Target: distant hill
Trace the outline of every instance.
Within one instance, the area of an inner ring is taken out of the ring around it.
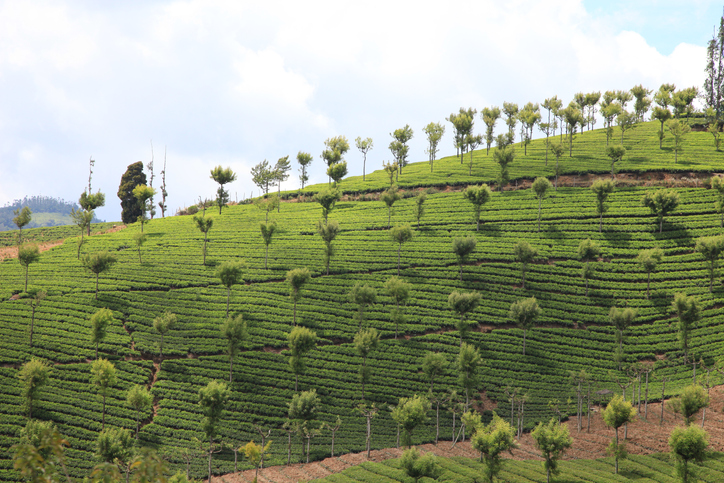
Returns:
[[[7,205],[0,208],[0,231],[16,230],[17,226],[13,223],[14,211],[28,205],[32,211],[32,218],[30,224],[24,228],[34,228],[67,225],[74,223],[70,215],[72,208],[79,209],[80,207],[76,204],[57,198],[42,196],[35,196],[31,197],[26,197],[21,200],[17,200]],[[94,216],[92,223],[98,223],[103,221]]]

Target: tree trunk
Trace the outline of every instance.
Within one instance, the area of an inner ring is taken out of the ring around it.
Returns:
[[[366,357],[363,358],[362,377],[362,399],[364,400],[365,389],[366,369]]]
[[[386,228],[390,229],[391,221],[391,206],[388,206],[388,227]]]
[[[229,380],[230,384],[232,382],[233,366],[233,357],[234,356],[230,355],[230,367]]]
[[[27,294],[28,277],[29,265],[26,265],[25,276],[25,290],[24,290]]]
[[[268,257],[268,252],[269,244],[266,244],[265,255],[265,270],[267,269]]]
[[[615,474],[618,474],[618,447],[619,443],[618,428],[616,428],[616,447],[617,453],[615,457]]]
[[[525,357],[526,349],[526,337],[527,329],[524,328],[523,347],[523,354]]]
[[[95,357],[96,361],[98,358],[98,354],[99,342],[96,342]]]
[[[227,300],[226,315],[227,319],[229,317],[229,313],[230,297],[230,292],[231,288],[229,287],[227,287]]]
[[[400,243],[398,249],[398,277],[400,274],[400,263],[401,247],[402,243]]]
[[[591,386],[589,382],[588,386],[587,399],[587,432],[590,433],[591,417],[591,396],[590,392],[591,390]]]
[[[540,228],[541,212],[542,197],[540,195],[539,197],[539,201],[538,220],[538,232],[540,232]]]
[[[332,431],[331,450],[331,457],[334,457],[334,446],[335,440],[336,430],[334,430]]]
[[[105,420],[105,412],[106,400],[106,396],[104,393],[103,397],[102,416],[102,431],[104,430]]]
[[[603,215],[602,211],[600,215],[599,228],[599,233],[602,233],[602,213]]]
[[[310,445],[311,437],[309,436],[307,436],[306,455],[306,462],[308,465],[309,461]]]
[[[210,438],[210,442],[208,456],[208,483],[211,483],[211,468],[212,448],[212,444],[213,438]]]
[[[137,423],[135,439],[138,440],[138,436],[140,428],[140,420],[139,422],[140,411],[141,410],[137,409],[136,416],[136,425]]]
[[[99,274],[96,274],[96,284],[95,299],[98,300],[98,292],[99,278]]]
[[[207,234],[205,231],[204,236],[203,257],[203,264],[206,265],[206,261],[207,245]]]
[[[29,345],[31,349],[33,346],[33,340],[34,320],[34,316],[36,308],[35,304],[34,306],[33,304],[32,309],[31,324],[30,328]]]
[[[436,405],[436,428],[435,445],[437,445],[439,440],[439,401]]]
[[[644,415],[645,419],[647,419],[648,411],[648,407],[649,381],[649,372],[646,372],[645,391],[644,411]]]
[[[298,392],[298,374],[295,374],[295,392]]]
[[[459,266],[460,269],[459,274],[459,278],[461,282],[462,280],[463,271],[462,268],[462,261],[461,259]]]
[[[291,460],[291,440],[292,434],[290,430],[288,433],[288,456],[287,465],[289,465]]]
[[[296,326],[296,310],[297,302],[295,298],[294,302],[293,311],[293,325]]]
[[[526,273],[526,269],[525,264],[523,264],[522,273],[522,289],[525,289]]]
[[[367,427],[366,444],[367,456],[368,460],[370,458],[371,444],[371,417],[367,415]]]
[[[659,233],[662,233],[663,221],[663,216],[660,216],[660,229]]]

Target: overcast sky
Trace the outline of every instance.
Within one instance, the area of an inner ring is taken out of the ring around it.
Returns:
[[[414,131],[410,160],[425,160],[423,126],[432,121],[447,124],[441,155],[453,153],[451,128],[444,118],[461,107],[483,108],[508,101],[522,104],[557,95],[567,103],[576,92],[631,88],[638,83],[653,89],[666,82],[682,87],[703,85],[706,48],[722,14],[719,1],[590,1],[586,0],[429,2],[411,1],[178,1],[174,2],[18,1],[0,1],[0,206],[20,197],[43,194],[75,202],[87,184],[89,156],[96,160],[92,186],[106,193],[106,207],[96,210],[100,219],[120,220],[120,202],[116,195],[121,176],[130,163],[150,160],[153,141],[156,174],[160,173],[166,148],[169,212],[193,203],[200,196],[213,198],[216,186],[208,172],[216,165],[231,166],[240,178],[229,186],[232,199],[260,193],[251,181],[250,168],[257,163],[304,151],[314,154],[311,182],[327,180],[320,154],[328,137],[345,134],[353,146],[346,158],[352,175],[362,174],[361,156],[352,143],[357,136],[374,138],[374,148],[368,156],[368,171],[389,159],[390,132],[409,123]],[[292,177],[281,187],[291,189],[300,186],[294,161]]]

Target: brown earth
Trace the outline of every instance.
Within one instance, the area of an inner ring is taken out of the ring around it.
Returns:
[[[378,462],[401,456],[403,450],[395,447],[372,451],[369,460],[365,453],[353,453],[306,464],[283,465],[270,467],[259,470],[258,483],[288,483],[312,480],[340,472],[349,467],[368,461]],[[644,419],[642,403],[640,418],[628,427],[627,449],[630,454],[647,454],[668,451],[668,440],[669,434],[675,426],[684,424],[681,417],[664,408],[664,423],[660,425],[661,403],[649,403],[648,408],[648,419]],[[563,459],[590,459],[606,457],[606,448],[615,434],[613,430],[605,426],[602,420],[599,407],[592,407],[590,434],[586,431],[587,419],[583,418],[582,431],[578,434],[575,415],[568,421],[564,422],[574,440],[573,447],[564,455]],[[721,412],[724,408],[724,386],[718,386],[711,389],[711,407],[707,409],[704,428],[710,435],[710,449],[717,451],[724,451],[724,416]],[[431,452],[438,456],[446,457],[459,456],[473,458],[479,457],[479,453],[471,447],[469,441],[457,443],[453,449],[451,441],[441,441],[438,445],[428,444],[417,446],[424,453]],[[519,447],[504,457],[519,460],[542,460],[529,432],[518,440]],[[254,469],[212,478],[229,483],[251,483],[254,478]],[[694,424],[701,424],[701,412]],[[623,427],[619,434],[623,439]]]
[[[17,258],[18,252],[18,246],[13,246],[11,247],[0,247],[0,263],[6,259]],[[65,239],[61,239],[53,241],[37,243],[39,250],[41,253],[49,250],[64,243]],[[114,233],[123,229],[126,228],[126,225],[115,225],[111,228],[92,234],[92,236],[97,235],[110,233]]]

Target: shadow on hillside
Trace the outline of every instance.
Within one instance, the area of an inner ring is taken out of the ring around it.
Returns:
[[[616,248],[628,248],[630,245],[633,237],[631,233],[625,232],[607,232],[605,229],[605,223],[604,226],[604,230],[602,234],[610,246]]]
[[[343,203],[337,203],[335,206],[335,210],[341,210],[353,208],[355,207],[355,204],[353,203],[345,202]]]
[[[480,229],[479,233],[483,235],[494,237],[501,237],[501,230],[500,226],[496,223],[487,223],[481,222]]]

